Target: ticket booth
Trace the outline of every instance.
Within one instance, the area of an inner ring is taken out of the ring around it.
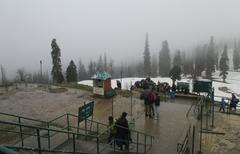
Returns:
[[[98,95],[105,96],[110,92],[112,91],[111,84],[111,75],[108,73],[104,71],[99,71],[92,77],[93,83],[93,93]]]

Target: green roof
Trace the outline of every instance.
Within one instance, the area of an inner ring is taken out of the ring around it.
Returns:
[[[112,77],[111,76],[111,75],[105,71],[97,71],[96,74],[91,78],[93,79],[102,80],[106,80]]]

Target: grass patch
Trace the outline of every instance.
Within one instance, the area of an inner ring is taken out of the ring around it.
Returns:
[[[93,90],[94,89],[90,86],[80,84],[74,83],[62,83],[64,84],[60,84],[59,86],[69,88],[78,89],[86,91],[88,91],[92,92]]]
[[[68,90],[65,88],[49,88],[49,92],[52,93],[59,93],[66,92]]]
[[[130,97],[131,96],[131,92],[128,90],[121,90],[117,92],[119,93],[118,94],[123,97]]]

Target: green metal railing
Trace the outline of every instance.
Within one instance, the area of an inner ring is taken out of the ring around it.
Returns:
[[[107,138],[109,134],[111,128],[108,128],[106,124],[100,123],[92,120],[86,119],[86,123],[78,125],[77,121],[79,117],[73,114],[67,113],[47,122],[30,118],[15,115],[4,113],[0,113],[0,125],[1,123],[0,131],[19,135],[20,139],[20,145],[16,146],[12,145],[6,145],[7,147],[19,149],[31,150],[36,151],[40,154],[43,152],[49,152],[72,153],[95,153],[99,154],[109,148],[115,151],[119,151],[118,150],[115,145],[116,139],[114,139],[110,142],[114,143],[114,147],[107,145]],[[151,136],[141,132],[133,130],[130,130],[132,135],[133,142],[131,142],[131,146],[135,148],[129,150],[132,152],[141,153],[139,152],[145,153],[151,148],[153,141],[153,136]],[[72,150],[67,151],[63,149],[61,150],[54,149],[52,143],[52,138],[58,134],[66,135],[67,141],[71,141],[72,145]],[[95,143],[95,151],[78,151],[76,146],[79,140],[86,140]],[[35,137],[35,140],[37,147],[30,147],[25,143],[25,139],[30,137]],[[3,121],[1,116],[8,116],[13,118],[13,121]],[[14,129],[5,129],[9,127]],[[36,123],[34,125],[30,123]],[[127,129],[126,127],[122,129]]]

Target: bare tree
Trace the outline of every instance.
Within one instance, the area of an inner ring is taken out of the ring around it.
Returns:
[[[1,77],[2,85],[5,85],[6,81],[6,75],[5,70],[1,64],[1,75],[2,79]]]
[[[20,81],[21,82],[25,81],[26,72],[25,72],[24,68],[21,68],[17,70],[17,74]]]

